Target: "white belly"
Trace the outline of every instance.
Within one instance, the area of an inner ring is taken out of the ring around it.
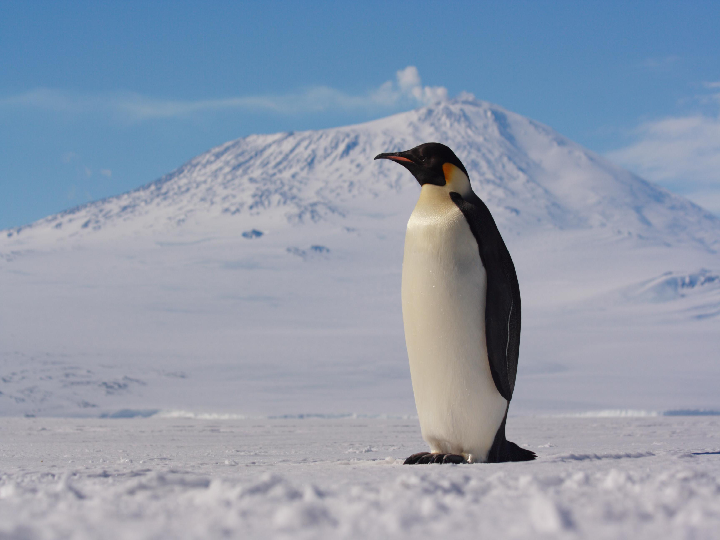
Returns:
[[[507,402],[496,389],[488,363],[485,333],[485,310],[486,272],[480,261],[477,243],[464,217],[443,188],[426,184],[407,226],[402,277],[402,300],[405,334],[415,400],[423,437],[429,444],[432,452],[460,454],[484,462],[506,411]]]

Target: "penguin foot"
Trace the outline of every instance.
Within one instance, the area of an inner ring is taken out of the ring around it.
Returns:
[[[412,455],[404,461],[404,465],[427,464],[435,463],[440,464],[457,464],[468,463],[462,455],[450,454],[434,454],[426,452],[421,452]]]

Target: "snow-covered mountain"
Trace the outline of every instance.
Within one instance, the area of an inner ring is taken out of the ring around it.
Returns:
[[[518,272],[523,300],[523,330],[518,383],[511,411],[584,411],[598,409],[671,409],[720,408],[716,389],[720,383],[718,309],[720,218],[624,170],[536,122],[491,104],[462,98],[359,125],[316,131],[250,136],[215,147],[162,178],[129,193],[88,204],[0,234],[0,414],[109,414],[122,409],[167,409],[238,414],[361,413],[414,413],[403,335],[399,293],[405,223],[418,197],[418,184],[401,166],[372,159],[377,154],[436,140],[451,147],[467,167],[476,193],[487,202],[509,247]]]
[[[250,136],[223,144],[195,158],[169,174],[132,192],[81,206],[5,233],[10,238],[52,228],[56,237],[70,236],[88,231],[111,230],[121,233],[143,231],[171,230],[175,227],[205,225],[221,216],[234,216],[237,223],[262,223],[271,216],[284,218],[290,225],[326,221],[342,223],[344,217],[373,210],[374,201],[398,194],[412,200],[418,191],[413,179],[401,168],[385,163],[372,162],[378,152],[401,150],[429,141],[441,141],[452,148],[466,165],[477,193],[486,201],[504,231],[525,235],[541,230],[606,229],[608,234],[637,236],[659,242],[695,242],[715,251],[720,245],[720,219],[687,200],[651,184],[583,148],[541,124],[488,103],[469,99],[458,99],[360,125],[315,131]]]

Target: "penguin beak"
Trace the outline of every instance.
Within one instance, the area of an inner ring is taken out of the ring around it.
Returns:
[[[412,149],[404,151],[378,154],[374,159],[387,159],[399,163],[413,175],[420,185],[431,184],[439,186],[446,186],[446,180],[443,169],[439,166],[437,158],[432,160],[433,156],[422,155],[418,146]]]
[[[446,184],[443,176],[441,183],[436,177],[437,175],[426,167],[424,163],[419,163],[416,156],[409,150],[406,151],[390,153],[381,153],[373,159],[387,159],[398,163],[408,170],[415,178],[421,186],[427,183],[442,185]]]
[[[375,160],[380,159],[386,159],[401,163],[414,163],[414,161],[408,157],[407,158],[406,152],[396,152],[394,153],[383,153],[379,154],[374,158]]]

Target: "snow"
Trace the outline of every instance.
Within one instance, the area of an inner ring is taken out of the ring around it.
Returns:
[[[208,419],[186,418],[106,419],[0,418],[0,539],[68,538],[119,539],[184,538],[436,538],[449,535],[455,538],[557,538],[716,539],[720,521],[720,417],[620,417],[587,418],[547,417],[510,417],[508,437],[539,453],[536,462],[500,464],[402,466],[402,458],[424,448],[416,419],[346,418]]]
[[[207,238],[202,241],[118,240],[110,244],[34,251],[2,265],[0,341],[0,413],[7,415],[102,415],[125,409],[182,410],[197,413],[281,415],[286,414],[415,414],[404,341],[399,297],[403,231],[330,232],[304,227],[293,234],[268,233],[257,239]],[[609,409],[720,409],[717,316],[694,317],[710,313],[717,290],[709,283],[693,294],[660,303],[626,297],[626,288],[663,274],[668,263],[708,268],[714,255],[694,250],[587,245],[516,245],[515,256],[523,298],[523,328],[518,382],[512,412],[578,412]],[[328,247],[329,254],[310,249],[313,245]],[[285,250],[295,246],[300,256]]]
[[[88,204],[0,234],[0,539],[57,538],[436,538],[444,534],[460,538],[715,538],[720,524],[719,417],[720,220],[693,203],[642,180],[536,122],[491,104],[463,98],[360,125],[319,131],[250,136],[214,148],[153,183],[126,194]],[[417,425],[402,328],[400,281],[405,224],[418,196],[418,186],[402,168],[371,159],[379,152],[405,149],[433,139],[450,145],[467,165],[474,188],[490,207],[516,264],[522,295],[523,323],[519,370],[508,427],[509,438],[540,455],[537,462],[498,465],[402,467],[401,459],[425,448]]]
[[[625,293],[628,298],[642,302],[670,302],[674,301],[679,304],[679,300],[701,298],[700,302],[685,301],[689,306],[688,311],[696,318],[714,317],[720,313],[720,275],[707,269],[702,269],[693,273],[667,272],[660,276],[629,288]]]
[[[370,414],[415,414],[402,328],[400,281],[405,225],[418,196],[418,185],[402,167],[372,159],[378,152],[407,148],[428,139],[447,142],[466,163],[474,186],[494,213],[517,268],[523,304],[523,329],[517,385],[511,411],[527,414],[613,410],[720,410],[718,349],[720,220],[686,200],[645,182],[540,124],[491,104],[461,99],[364,124],[319,131],[251,136],[216,147],[157,181],[132,192],[89,204],[0,235],[0,415],[102,416],[125,410],[182,411],[197,415]]]
[[[254,135],[226,143],[198,156],[162,178],[128,193],[88,204],[6,232],[5,236],[16,239],[105,238],[132,233],[151,234],[191,227],[194,231],[236,225],[270,224],[276,231],[281,225],[323,222],[338,225],[357,216],[395,218],[384,226],[400,225],[407,218],[400,205],[412,207],[417,196],[415,180],[400,166],[372,160],[380,152],[408,148],[434,139],[450,146],[465,162],[475,189],[492,210],[503,231],[524,236],[534,231],[606,229],[610,235],[640,235],[656,241],[689,242],[710,248],[720,246],[720,219],[689,201],[642,180],[539,123],[492,104],[471,99],[458,99],[359,125],[315,131]]]

